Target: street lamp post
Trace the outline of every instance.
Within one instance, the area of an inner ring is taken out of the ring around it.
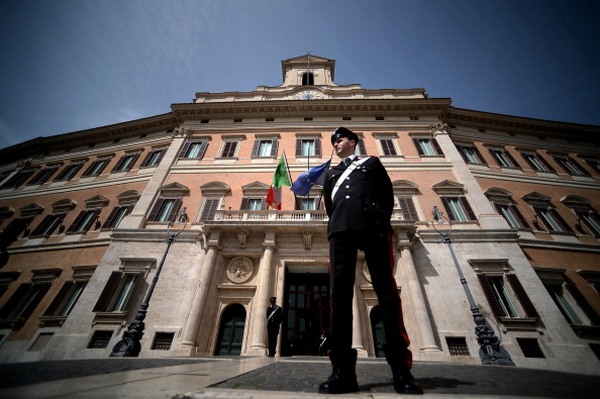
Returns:
[[[435,222],[442,223],[444,218],[443,213],[439,211],[438,207],[434,206],[432,213],[434,220],[432,224],[434,229],[441,235],[449,250],[464,290],[468,299],[474,321],[476,325],[474,330],[480,347],[479,355],[483,365],[494,365],[515,366],[509,354],[505,349],[501,347],[500,341],[493,330],[484,317],[474,299],[455,253],[452,245],[451,230],[444,232],[438,230],[435,226]],[[450,227],[452,227],[450,220],[448,220]]]
[[[122,338],[113,348],[110,357],[138,357],[141,349],[140,341],[144,333],[145,325],[144,320],[146,316],[150,300],[160,275],[167,256],[172,245],[181,232],[185,229],[188,219],[185,207],[177,216],[177,221],[184,222],[183,227],[176,232],[171,232],[169,226],[169,235],[167,241],[167,246],[150,285],[147,290],[135,318],[130,322],[123,334]]]

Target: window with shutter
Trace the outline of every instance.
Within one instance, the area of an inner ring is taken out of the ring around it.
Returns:
[[[485,272],[476,273],[479,281],[492,312],[498,321],[502,323],[509,329],[513,328],[524,329],[535,329],[540,320],[536,310],[521,284],[516,274],[503,272],[507,266],[499,262],[497,269],[499,271],[488,270]]]
[[[114,228],[117,227],[124,217],[128,215],[133,209],[133,205],[128,205],[124,206],[118,206],[113,209],[106,220],[102,227],[104,229]]]
[[[139,152],[137,153],[133,153],[125,154],[117,163],[111,172],[112,173],[121,172],[125,172],[131,170],[136,161],[139,157],[140,153]]]
[[[142,163],[141,167],[153,167],[158,165],[162,159],[163,156],[166,150],[166,149],[162,148],[164,149],[155,149],[151,151],[151,152],[147,154]]]
[[[454,197],[448,196],[442,196],[441,199],[447,214],[451,221],[466,221],[477,220],[470,206],[465,198],[461,196]]]
[[[59,174],[55,179],[54,181],[67,181],[71,180],[82,167],[84,163],[82,162],[77,162],[79,163],[74,163],[66,166]]]
[[[0,327],[16,329],[20,329],[37,307],[51,286],[51,282],[44,282],[42,283],[22,283],[19,287],[6,303],[0,310]]]
[[[90,209],[82,211],[75,220],[67,230],[67,232],[72,233],[78,233],[87,232],[95,221],[96,221],[100,212],[100,209]]]
[[[399,196],[398,201],[403,220],[420,220],[412,197],[404,196]]]
[[[27,184],[30,185],[42,184],[49,180],[52,175],[58,170],[58,166],[53,166],[55,167],[47,167],[39,171]]]
[[[201,214],[200,220],[214,220],[217,211],[220,203],[220,198],[205,198]]]
[[[58,214],[47,215],[43,220],[33,231],[29,237],[37,237],[48,236],[52,235],[57,228],[61,223],[66,214],[62,213]]]
[[[397,153],[394,144],[394,140],[390,138],[384,138],[386,139],[381,138],[383,139],[379,139],[380,144],[382,149],[383,155],[389,156],[393,156],[397,155]]]
[[[141,290],[144,285],[144,280],[140,273],[125,273],[114,271],[111,275],[92,312],[125,312],[129,310],[131,305],[136,299]]]

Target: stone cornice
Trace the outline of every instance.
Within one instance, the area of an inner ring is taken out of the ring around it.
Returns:
[[[253,101],[201,103],[191,103],[175,104],[171,106],[174,114],[181,120],[206,119],[218,119],[270,117],[293,117],[342,116],[346,115],[353,116],[386,116],[433,115],[438,116],[450,106],[451,99],[439,98],[441,99],[339,99],[305,100]]]
[[[42,152],[46,153],[72,147],[83,146],[88,146],[95,143],[105,142],[117,139],[122,139],[155,132],[162,130],[168,130],[178,126],[179,123],[173,113],[168,113],[135,120],[89,129],[46,137],[40,137],[9,147],[0,150],[0,158],[4,164],[9,163],[15,160],[30,157]]]
[[[446,123],[450,124],[500,130],[515,133],[542,135],[550,137],[554,137],[562,139],[591,141],[600,144],[600,126],[569,123],[514,116],[486,112],[457,108],[450,106],[441,117]]]

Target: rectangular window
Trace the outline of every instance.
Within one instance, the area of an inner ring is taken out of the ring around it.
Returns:
[[[95,221],[96,221],[101,210],[97,209],[93,209],[91,210],[85,210],[80,213],[75,220],[72,225],[68,228],[67,232],[76,233],[87,232]]]
[[[31,185],[42,184],[49,180],[52,176],[58,170],[58,166],[53,166],[55,167],[47,167],[39,171],[28,183],[28,185]]]
[[[534,210],[536,215],[536,219],[541,222],[548,231],[553,232],[570,232],[571,230],[566,223],[560,216],[555,209],[550,207],[534,206]]]
[[[113,272],[110,277],[96,304],[93,309],[93,312],[125,312],[129,310],[144,285],[144,281],[140,273],[133,273]]]
[[[152,167],[157,166],[160,162],[165,152],[165,151],[164,147],[163,149],[157,149],[153,150],[149,153],[147,155],[142,163],[141,167]]]
[[[398,201],[403,221],[404,220],[420,220],[412,197],[404,196],[399,196]]]
[[[52,283],[24,283],[20,285],[12,296],[0,310],[0,327],[19,329],[34,311],[49,289]]]
[[[238,141],[226,141],[223,143],[223,147],[221,155],[222,158],[233,158],[235,157],[238,144]]]
[[[512,274],[489,273],[478,273],[477,276],[493,313],[496,318],[509,326],[512,326],[510,319],[521,319],[521,321],[513,326],[517,327],[535,327],[539,316],[516,275]]]
[[[593,168],[596,172],[600,173],[600,159],[597,159],[585,158],[586,163]]]
[[[150,214],[148,220],[152,221],[161,222],[173,222],[179,210],[183,201],[179,198],[159,198],[155,204],[153,209]]]
[[[534,152],[525,152],[521,154],[535,171],[546,172],[555,172],[546,161],[538,154]]]
[[[380,144],[384,155],[389,156],[393,156],[397,155],[397,153],[394,144],[394,140],[390,138],[385,138],[387,139],[379,139]]]
[[[36,172],[33,168],[28,170],[22,170],[17,172],[3,184],[2,184],[1,188],[15,188],[20,186],[24,183]]]
[[[514,204],[500,204],[494,203],[494,205],[499,214],[503,216],[512,228],[521,229],[525,228],[529,228],[529,226],[518,209]]]
[[[101,174],[101,173],[105,168],[108,164],[110,160],[110,158],[106,158],[104,159],[100,159],[93,162],[88,169],[84,172],[82,176],[84,177],[97,176]]]
[[[446,341],[447,343],[450,356],[470,356],[469,350],[466,341],[465,337],[446,337]]]
[[[433,138],[416,138],[412,140],[414,140],[415,144],[420,156],[442,156],[444,155],[436,140]]]
[[[183,145],[181,150],[179,154],[179,158],[190,159],[202,159],[208,146],[208,140],[200,140],[198,141],[188,141]]]
[[[133,209],[133,205],[128,205],[126,206],[118,206],[114,208],[102,227],[104,229],[108,229],[117,227],[124,217],[128,215]]]
[[[571,158],[567,156],[554,156],[555,160],[562,166],[565,171],[571,175],[576,176],[589,176],[589,174],[576,162]]]
[[[321,142],[320,138],[298,138],[296,145],[296,157],[321,157]]]
[[[468,145],[457,145],[458,149],[466,163],[473,164],[481,164],[485,165],[486,164],[481,155],[476,147]]]
[[[157,332],[154,339],[153,343],[151,347],[152,350],[170,350],[171,348],[174,337],[174,333]]]
[[[84,163],[80,162],[81,163],[74,163],[66,166],[59,174],[55,179],[54,181],[67,181],[71,180],[82,167]]]
[[[460,196],[452,197],[447,196],[445,197],[441,197],[442,202],[445,208],[447,214],[451,221],[462,221],[477,220],[472,210],[465,197]]]
[[[93,349],[100,349],[107,348],[110,340],[112,337],[113,331],[104,331],[98,330],[94,332],[94,333],[87,347]]]
[[[217,211],[220,203],[220,198],[205,198],[201,214],[200,220],[214,220]]]
[[[257,139],[254,144],[252,153],[252,157],[273,157],[277,156],[278,146],[278,139]]]
[[[301,198],[300,200],[300,204],[301,210],[316,210],[316,200],[313,198]]]
[[[490,151],[496,160],[500,167],[509,168],[518,168],[517,164],[513,157],[511,156],[509,152],[503,149],[490,149]]]
[[[242,200],[241,209],[244,210],[263,210],[267,209],[266,200],[263,198],[252,198],[244,197]]]
[[[56,229],[61,223],[66,214],[62,213],[58,214],[47,215],[40,224],[34,230],[31,234],[30,237],[50,236]]]
[[[139,156],[139,153],[130,153],[132,154],[127,154],[122,157],[115,166],[111,172],[112,173],[121,172],[125,172],[131,170],[135,162]]]
[[[516,338],[518,344],[525,358],[545,358],[544,354],[542,351],[536,338]]]
[[[594,236],[600,237],[600,217],[597,212],[590,209],[586,210],[577,209],[573,209],[579,220],[583,222],[583,223]]]
[[[83,291],[87,285],[87,281],[67,281],[63,286],[53,301],[44,314],[44,316],[60,316],[64,317],[69,315],[80,297]]]

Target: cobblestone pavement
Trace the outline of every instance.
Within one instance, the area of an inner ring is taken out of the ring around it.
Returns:
[[[318,386],[330,373],[330,364],[325,358],[294,358],[210,357],[204,358],[131,359],[126,358],[50,361],[23,363],[0,364],[0,398],[156,398],[198,399],[215,398],[302,398],[340,398],[341,395],[317,395]],[[449,364],[416,362],[412,372],[425,391],[424,398],[596,398],[600,389],[600,376],[583,375],[512,367]],[[383,359],[358,359],[357,370],[360,392],[341,397],[386,399],[396,397],[389,368]]]
[[[599,397],[600,385],[600,377],[502,366],[456,365],[416,362],[411,372],[427,393],[462,397],[468,396],[487,397],[530,397],[553,398],[576,398]],[[330,366],[327,362],[289,359],[273,364],[215,385],[211,388],[244,390],[283,391],[313,393],[317,392],[318,386],[331,372]],[[394,394],[391,372],[384,360],[358,360],[357,372],[360,394]]]

